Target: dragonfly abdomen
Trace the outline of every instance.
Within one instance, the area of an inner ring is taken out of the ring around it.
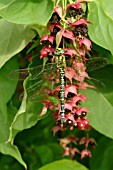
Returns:
[[[61,123],[64,123],[65,113],[65,100],[64,87],[65,82],[64,78],[65,74],[65,68],[63,67],[59,67],[60,77],[60,102],[61,108],[60,112],[61,116]]]

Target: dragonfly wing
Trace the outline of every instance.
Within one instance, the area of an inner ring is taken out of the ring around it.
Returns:
[[[97,57],[96,57],[89,59],[86,63],[86,67],[87,71],[90,71],[88,72],[93,71],[99,69],[107,65],[109,62],[107,58]]]
[[[17,70],[12,71],[9,75],[10,78],[13,79],[17,79],[19,74],[19,80],[23,80],[27,77],[29,76],[29,80],[33,80],[38,79],[38,78],[40,75],[44,75],[46,72],[46,77],[48,72],[50,75],[56,68],[56,63],[49,63],[45,65],[46,66],[40,65],[35,67],[23,69]]]
[[[27,77],[28,77],[29,74],[28,69],[21,69],[19,70],[14,70],[10,73],[9,74],[9,78],[14,79],[18,79],[19,76],[19,80],[23,80]]]
[[[90,77],[90,79],[87,79],[86,82],[90,85],[92,85],[98,89],[106,87],[105,86],[105,84],[100,80]]]
[[[29,100],[33,101],[34,100],[38,102],[39,101],[43,99],[45,95],[46,96],[47,95],[46,90],[46,89],[48,86],[47,82],[44,80],[40,80],[40,81],[32,85],[28,88],[26,89],[27,97],[28,102]],[[20,95],[19,100],[22,101],[24,96],[24,92]]]

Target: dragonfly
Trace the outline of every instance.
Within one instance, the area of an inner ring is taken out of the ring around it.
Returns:
[[[66,60],[64,54],[63,56],[64,50],[59,48],[54,51],[54,53],[55,63],[48,63],[44,66],[42,65],[25,69],[15,70],[10,73],[10,77],[13,79],[15,79],[18,77],[18,73],[20,75],[19,79],[22,80],[24,80],[27,76],[28,78],[28,87],[26,90],[27,96],[27,100],[33,100],[37,101],[37,102],[42,100],[43,99],[45,94],[47,94],[47,90],[49,86],[50,89],[54,89],[54,85],[52,84],[56,84],[54,82],[57,78],[58,72],[59,70],[60,76],[60,80],[59,85],[60,83],[60,89],[59,93],[60,93],[59,97],[61,110],[60,111],[61,117],[61,121],[62,125],[64,123],[65,111],[64,104],[65,106],[65,97],[64,93],[65,79],[65,68],[68,61]],[[88,72],[93,71],[99,69],[103,67],[109,63],[107,59],[105,58],[99,57],[95,57],[90,59],[88,60],[90,61],[86,62],[86,67]],[[21,94],[19,99],[22,101],[24,96],[24,92]],[[102,83],[98,81],[100,80],[95,80],[98,82],[101,84]]]

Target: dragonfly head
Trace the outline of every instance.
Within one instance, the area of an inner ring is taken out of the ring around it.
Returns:
[[[60,56],[61,55],[64,53],[64,50],[60,48],[58,48],[54,51],[54,55]]]

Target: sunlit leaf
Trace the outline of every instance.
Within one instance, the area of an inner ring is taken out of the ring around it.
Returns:
[[[36,23],[40,25],[46,25],[52,14],[53,10],[53,1],[51,0],[28,0],[30,1],[22,0],[14,0],[10,5],[6,6],[0,10],[0,16],[1,16],[5,19],[11,22],[21,24],[34,24]],[[1,7],[2,5],[4,0],[1,0],[0,5]]]
[[[17,80],[14,80],[12,84],[12,82],[8,76],[10,70],[11,72],[12,68],[11,62],[10,60],[0,71],[0,104],[0,152],[4,154],[6,154],[12,156],[16,159],[26,168],[26,165],[22,159],[21,155],[17,147],[18,146],[13,145],[13,141],[12,143],[8,142],[9,130],[10,126],[16,112],[16,109],[12,107],[7,106],[8,101],[9,101],[13,94],[16,88],[17,82]],[[16,62],[14,63],[16,63],[13,68],[15,67],[15,69],[19,67],[18,66]],[[10,69],[5,69],[8,67]],[[15,60],[16,58],[12,59]]]
[[[29,26],[25,25],[19,25],[11,23],[3,19],[1,19],[0,22],[0,68],[13,56],[21,51],[32,39],[35,35],[34,33]]]
[[[93,41],[100,46],[102,46],[104,48],[109,50],[113,55],[113,46],[112,48],[113,40],[112,32],[113,28],[113,5],[112,0],[107,1],[107,0],[95,0],[89,4],[89,15],[88,20],[92,22],[92,23],[89,27],[89,35],[92,41]]]
[[[38,169],[41,170],[48,170],[52,169],[57,170],[76,170],[74,169],[79,170],[88,170],[86,167],[79,163],[75,161],[63,159],[63,160],[56,161],[47,165],[46,165]]]
[[[23,98],[22,101],[21,105],[14,118],[11,125],[10,130],[9,140],[12,141],[13,141],[14,138],[17,133],[25,129],[27,129],[33,126],[38,122],[36,121],[43,119],[43,118],[48,116],[49,113],[50,115],[50,111],[47,112],[44,116],[40,116],[41,110],[42,112],[43,105],[39,102],[37,102],[37,99],[35,102],[31,100],[27,100],[27,95],[26,90],[28,83],[29,78],[27,78],[24,82],[23,84],[24,88]],[[37,56],[34,56],[34,57],[32,61],[32,66],[38,63],[39,59]],[[19,102],[19,97],[18,100]],[[13,80],[12,81],[13,83]]]
[[[2,0],[0,2],[0,10],[5,8],[9,5],[15,1],[13,0],[4,0],[6,1]]]

